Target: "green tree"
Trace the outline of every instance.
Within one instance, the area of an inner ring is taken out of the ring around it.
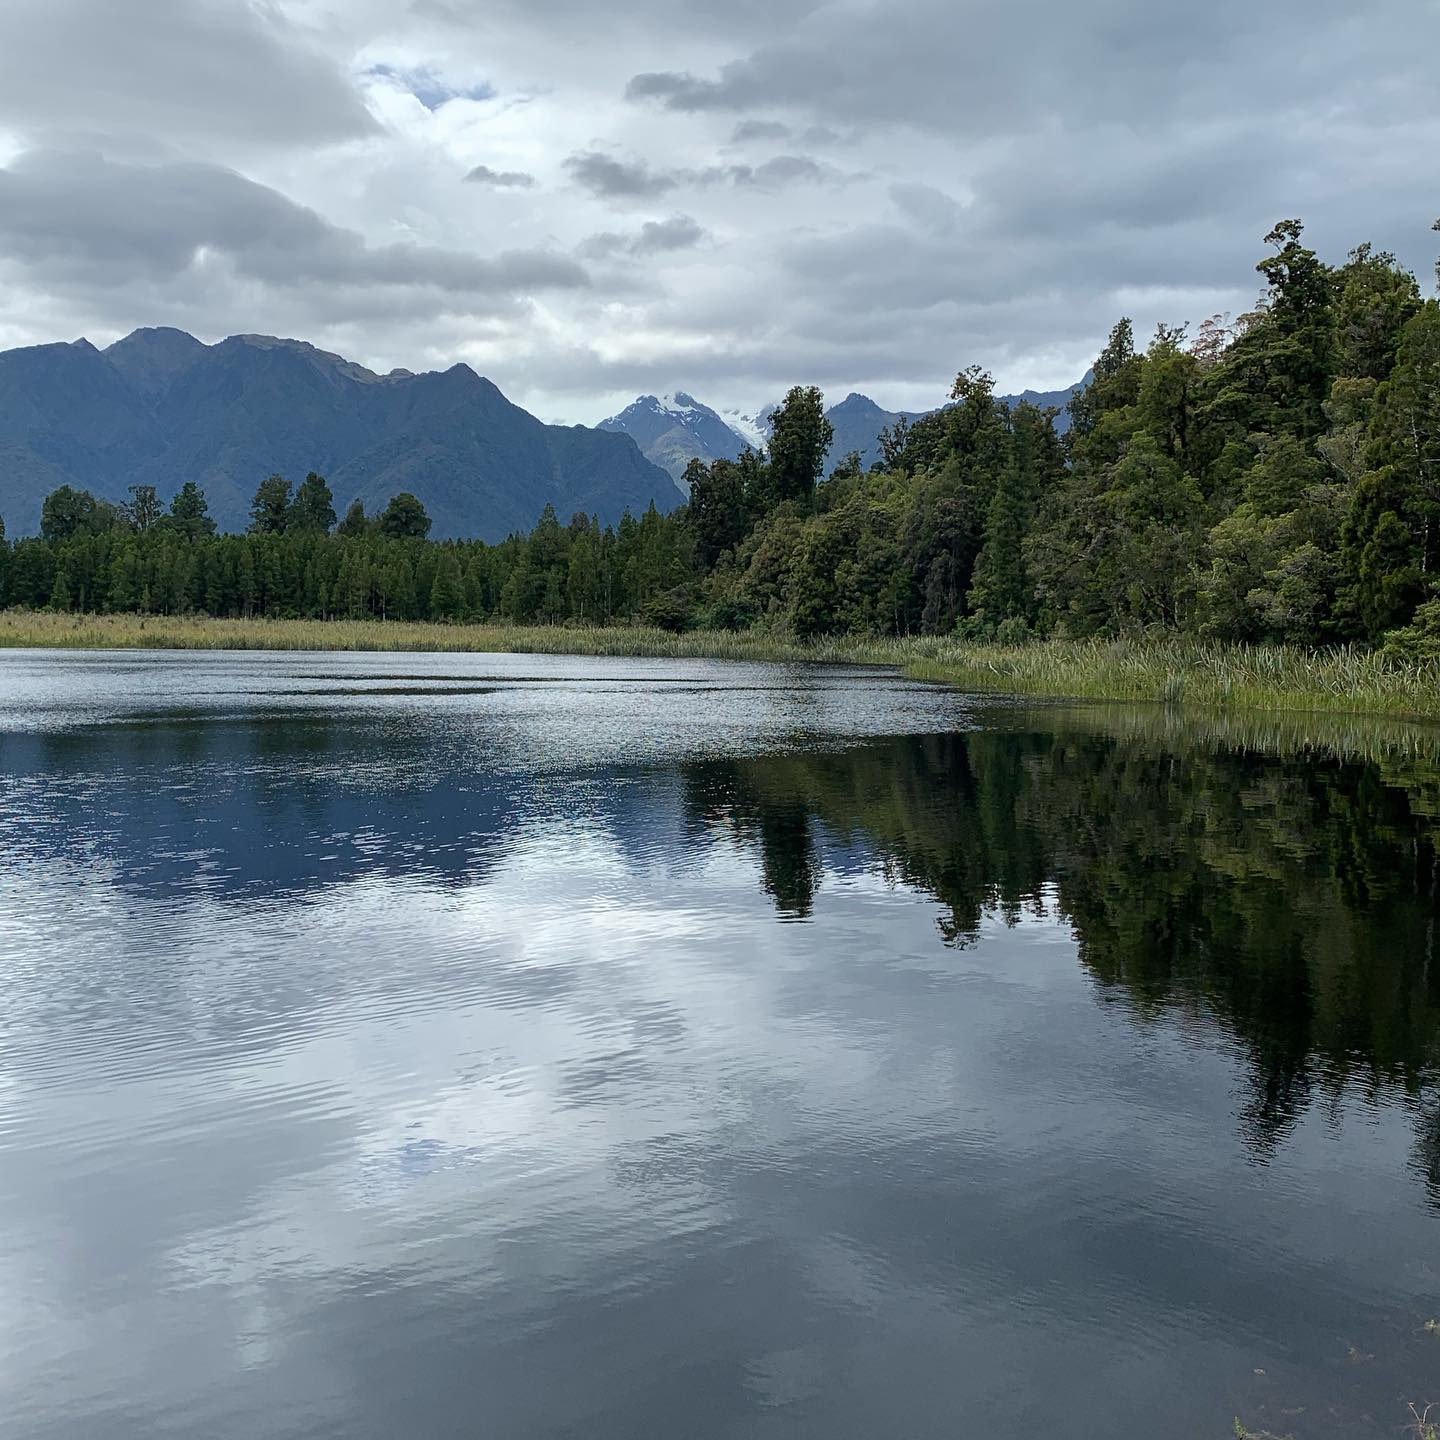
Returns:
[[[910,583],[897,628],[906,631],[916,623],[923,634],[948,634],[962,615],[980,546],[983,520],[975,493],[955,482],[953,461],[946,471],[922,484],[913,498],[906,517],[902,537],[902,555]]]
[[[328,534],[337,522],[332,493],[324,478],[312,471],[297,489],[290,511],[286,529],[293,533],[309,533]]]
[[[1339,293],[1336,308],[1336,370],[1339,375],[1384,381],[1393,369],[1402,331],[1409,320],[1420,308],[1421,296],[1415,277],[1401,267],[1394,256],[1365,244],[1356,248],[1338,275]]]
[[[825,416],[824,396],[817,386],[792,388],[770,418],[771,436],[769,449],[771,490],[778,504],[790,500],[808,505],[823,470],[824,461],[834,436],[833,427]]]
[[[1276,251],[1256,266],[1269,285],[1262,307],[1210,377],[1216,419],[1226,421],[1238,431],[1284,432],[1311,438],[1325,430],[1323,408],[1335,370],[1336,346],[1335,324],[1336,274],[1302,243],[1303,225],[1298,219],[1281,220],[1264,239]]]
[[[422,503],[410,492],[402,492],[393,497],[379,519],[379,531],[387,537],[423,539],[429,534],[432,522]]]
[[[49,609],[60,612],[67,612],[73,607],[67,566],[63,563],[57,568],[49,599]]]
[[[815,516],[805,524],[800,543],[795,552],[787,581],[790,625],[795,634],[802,639],[833,632],[837,628],[839,595],[836,578],[846,538],[846,527],[830,516]]]
[[[943,478],[964,492],[968,509],[977,517],[984,517],[999,476],[1011,454],[1011,438],[1008,409],[995,399],[993,376],[974,364],[958,375],[949,393],[953,403],[939,414],[943,425],[942,439],[935,456]],[[968,588],[968,575],[961,589]]]
[[[1090,383],[1072,399],[1069,408],[1071,423],[1070,432],[1076,441],[1085,442],[1097,432],[1106,416],[1134,405],[1138,402],[1143,365],[1135,352],[1133,326],[1129,317],[1123,317],[1113,328],[1106,345],[1092,367]]]
[[[908,418],[902,415],[893,423],[882,428],[878,438],[881,455],[879,464],[883,470],[892,472],[902,468],[908,444],[912,423]]]
[[[394,558],[386,568],[383,578],[383,617],[392,620],[412,620],[416,618],[417,601],[413,568],[403,554]]]
[[[447,550],[441,557],[435,569],[434,579],[429,594],[429,611],[431,620],[453,620],[458,618],[463,602],[462,579],[458,563],[453,553]]]
[[[371,524],[366,515],[362,501],[358,498],[353,500],[344,517],[336,528],[336,534],[349,538],[361,537],[371,532]]]
[[[138,607],[140,599],[140,584],[137,548],[133,541],[122,540],[113,554],[110,569],[110,579],[106,601],[106,608],[123,613],[133,611]]]
[[[273,474],[260,484],[252,501],[250,533],[254,535],[277,535],[285,532],[290,518],[292,491],[291,483],[278,474]]]
[[[195,541],[214,535],[217,527],[209,513],[207,500],[204,491],[193,481],[186,481],[172,499],[170,517],[172,527],[191,541]]]
[[[163,567],[160,576],[160,607],[163,613],[184,614],[194,609],[196,594],[196,567],[194,554],[188,548],[172,547],[162,563]]]
[[[1372,640],[1407,622],[1440,564],[1440,302],[1428,301],[1403,327],[1392,376],[1377,391],[1366,458],[1372,467],[1358,483],[1342,537],[1343,607],[1359,633]]]
[[[1394,508],[1381,508],[1374,524],[1368,527],[1363,543],[1356,546],[1352,562],[1353,581],[1347,597],[1368,638],[1379,641],[1389,630],[1402,626],[1412,617],[1423,594],[1423,578],[1418,562],[1413,533]]]
[[[43,540],[21,539],[16,545],[11,557],[9,583],[9,597],[12,603],[33,608],[41,608],[47,604],[54,582],[57,564],[53,546]]]
[[[99,500],[90,492],[63,485],[46,496],[42,506],[41,535],[43,539],[54,542],[63,541],[80,534],[96,534],[108,529],[114,518],[114,508]]]
[[[236,559],[235,593],[240,613],[247,617],[253,614],[260,599],[259,584],[253,544],[245,543],[239,547]]]
[[[1204,559],[1204,509],[1197,485],[1148,433],[1135,434],[1115,466],[1082,466],[1047,500],[1024,552],[1042,602],[1066,632],[1119,634],[1153,627],[1184,628],[1190,621],[1191,607]]]
[[[147,484],[129,485],[130,501],[120,509],[126,523],[135,531],[143,534],[154,528],[163,517],[164,511],[155,486]]]
[[[698,559],[704,569],[711,570],[721,554],[737,546],[749,530],[751,519],[742,469],[732,461],[720,459],[707,466],[698,459],[691,459],[684,476],[689,491],[688,520],[695,533]]]
[[[1023,544],[1029,530],[1030,508],[1017,462],[1013,461],[1003,469],[988,508],[984,542],[978,555],[968,599],[969,608],[989,630],[1008,620],[1028,620],[1033,594],[1024,563]]]
[[[1201,373],[1201,363],[1194,354],[1183,348],[1185,328],[1160,325],[1144,359],[1134,410],[1134,421],[1156,440],[1164,452],[1182,461],[1189,460],[1196,426],[1197,395]]]
[[[1113,473],[1108,499],[1116,542],[1116,592],[1112,599],[1112,625],[1118,629],[1156,625],[1180,629],[1186,621],[1202,547],[1201,522],[1203,510],[1197,486],[1149,437],[1137,437]]]
[[[645,624],[674,633],[683,632],[688,626],[691,616],[690,598],[684,589],[675,589],[652,596],[643,607],[640,617]]]
[[[578,619],[594,623],[607,618],[601,533],[597,524],[589,523],[577,531],[573,525],[565,590],[568,613]]]

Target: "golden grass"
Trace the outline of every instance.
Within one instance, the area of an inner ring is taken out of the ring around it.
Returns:
[[[1233,646],[1182,640],[1056,640],[1004,646],[940,637],[892,639],[835,638],[806,643],[769,632],[694,631],[678,635],[646,627],[513,626],[351,621],[213,619],[201,616],[80,615],[0,611],[0,647],[111,649],[286,650],[501,652],[897,665],[912,676],[979,692],[1070,699],[1154,702],[1222,710],[1377,715],[1403,719],[1440,719],[1440,663],[1405,664],[1355,647],[1316,652],[1277,646]]]
[[[202,616],[81,615],[13,610],[0,612],[0,648],[323,651],[525,653],[790,661],[858,659],[864,646],[840,641],[810,645],[756,632],[690,632],[678,635],[648,627],[521,626],[333,620],[213,619]]]

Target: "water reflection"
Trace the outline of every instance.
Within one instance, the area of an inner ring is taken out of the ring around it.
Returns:
[[[727,828],[760,851],[763,882],[784,914],[809,914],[821,870],[813,835],[819,826],[863,848],[899,883],[917,887],[941,901],[940,932],[949,945],[973,945],[990,915],[1052,914],[1073,926],[1081,962],[1111,995],[1123,996],[1138,1018],[1171,1009],[1228,1028],[1245,1044],[1254,1088],[1241,1121],[1259,1159],[1271,1152],[1308,1105],[1354,1082],[1420,1096],[1440,1057],[1440,973],[1434,964],[1437,909],[1436,803],[1440,776],[1411,770],[1405,785],[1386,784],[1376,767],[1318,756],[1290,760],[1211,747],[1202,728],[1163,741],[1118,737],[1053,718],[1035,733],[1014,729],[888,740],[837,755],[798,756],[686,767],[687,806],[697,817]],[[1440,1202],[1433,1116],[1422,1122],[1425,1168],[1435,1201]]]
[[[1440,1134],[1435,1088],[1440,991],[1433,963],[1440,773],[1423,740],[1214,729],[1138,712],[989,709],[863,674],[690,666],[677,682],[646,667],[524,661],[259,659],[82,673],[57,658],[14,677],[0,767],[0,1402],[24,1435],[917,1435],[1027,1436],[1061,1416],[1076,1433],[1220,1435],[1235,1414],[1307,1437],[1394,1428],[1435,1370]]]

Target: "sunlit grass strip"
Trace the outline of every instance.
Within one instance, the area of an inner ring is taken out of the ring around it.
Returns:
[[[201,616],[77,615],[12,610],[0,613],[0,648],[217,650],[526,653],[783,661],[903,663],[898,651],[871,655],[877,647],[862,641],[839,640],[803,643],[762,632],[697,631],[680,634],[642,626],[589,627],[476,625],[335,620],[215,619]]]
[[[0,646],[98,649],[303,650],[501,652],[893,665],[913,676],[981,692],[1053,698],[1152,702],[1242,710],[1316,712],[1440,719],[1440,663],[1402,663],[1356,647],[1315,652],[1279,646],[1235,646],[1183,640],[1057,640],[1010,646],[965,642],[946,637],[799,641],[769,632],[694,631],[678,635],[645,627],[528,627],[364,621],[246,620],[125,615],[80,616],[45,612],[0,611]]]

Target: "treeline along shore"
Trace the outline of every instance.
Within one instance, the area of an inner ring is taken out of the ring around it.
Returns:
[[[342,518],[322,476],[261,482],[247,534],[217,534],[201,487],[188,482],[167,502],[143,485],[120,507],[65,486],[46,499],[40,535],[0,543],[0,595],[5,643],[252,643],[290,643],[298,623],[316,648],[495,648],[522,626],[527,648],[622,650],[615,628],[639,651],[893,659],[978,686],[1046,693],[1440,713],[1440,589],[1440,306],[1392,256],[1362,244],[1336,265],[1307,248],[1299,221],[1285,220],[1267,236],[1263,295],[1250,314],[1161,329],[1140,350],[1127,319],[1117,323],[1059,434],[1055,412],[997,401],[990,376],[973,367],[958,375],[946,407],[881,435],[882,459],[866,473],[854,457],[821,474],[832,435],[819,390],[796,386],[773,415],[767,449],[688,468],[689,502],[668,515],[652,508],[613,527],[548,509],[531,532],[499,543],[428,540],[429,518],[414,495],[398,495],[376,516],[353,504]],[[533,627],[563,627],[553,647]]]

